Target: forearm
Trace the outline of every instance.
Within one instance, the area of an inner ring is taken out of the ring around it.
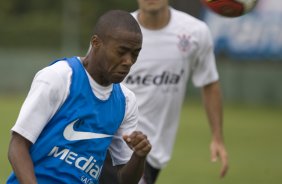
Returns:
[[[210,145],[211,155],[211,161],[217,161],[218,156],[219,157],[221,161],[222,165],[220,173],[220,177],[224,177],[226,174],[228,170],[228,155],[223,142],[223,117],[222,119],[223,114],[222,99],[220,88],[218,82],[215,82],[204,87],[202,93],[203,91],[203,100],[204,104],[208,117],[212,133],[212,140]]]
[[[223,123],[222,124],[223,118],[223,117],[222,97],[219,84],[220,83],[216,82],[203,87],[202,93],[203,101],[207,115],[208,119],[211,129],[212,134],[212,138],[218,141],[222,141],[223,137],[222,133]]]
[[[119,170],[118,175],[119,183],[122,184],[138,184],[138,183],[141,178],[143,174],[146,157],[140,157],[133,153],[132,157],[131,158],[128,163],[121,168]]]
[[[13,133],[11,141],[9,146],[8,157],[14,172],[20,184],[36,184],[36,178],[34,172],[34,168],[32,160],[29,153],[29,148],[31,143],[26,140],[18,134],[17,133]]]

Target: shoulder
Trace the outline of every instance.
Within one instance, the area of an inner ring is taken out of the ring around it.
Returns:
[[[199,24],[203,24],[205,23],[201,20],[185,12],[175,9],[171,7],[170,6],[170,10],[173,20],[175,21],[179,20],[178,21],[183,23],[184,22],[189,22]],[[180,18],[182,19],[179,19]]]
[[[135,102],[136,101],[136,97],[135,94],[122,83],[120,83],[120,88],[121,86],[122,92],[123,92],[125,97],[127,101],[130,101]]]
[[[41,71],[38,71],[35,77],[37,79],[39,78],[44,80],[45,81],[52,81],[56,83],[57,82],[61,82],[66,83],[64,82],[69,81],[72,74],[72,70],[66,61],[62,60],[61,60],[40,70]]]
[[[198,43],[199,47],[210,47],[212,44],[212,39],[211,32],[208,26],[205,22],[186,13],[175,9],[171,8],[172,18],[172,22],[173,26],[170,26],[178,33],[189,34],[193,40],[197,43]]]
[[[131,115],[132,116],[137,116],[138,112],[138,107],[137,100],[135,94],[122,83],[120,85],[125,97],[126,103],[126,116],[125,114],[126,118],[124,119],[132,119]]]
[[[126,100],[126,107],[125,116],[123,122],[120,127],[123,132],[131,132],[136,129],[136,128],[138,121],[138,116],[139,116],[137,100],[134,93],[123,84],[121,83],[120,85],[123,92],[125,96]]]
[[[48,66],[43,69],[43,71],[49,72],[51,73],[55,73],[62,76],[68,73],[72,73],[72,69],[71,68],[67,62],[68,61],[62,60],[60,60],[55,63]]]
[[[170,8],[170,9],[172,17],[172,21],[175,26],[177,26],[189,29],[189,30],[202,31],[200,30],[205,31],[208,29],[207,24],[203,21],[185,12],[181,11],[178,10],[171,7]]]
[[[45,89],[49,88],[47,89],[51,92],[57,91],[56,92],[62,93],[65,97],[68,93],[71,82],[72,70],[66,61],[62,60],[55,63],[44,68],[37,72],[34,78],[32,86],[36,87],[40,87],[40,85],[44,84],[44,86],[48,87]]]
[[[138,11],[137,9],[136,11],[132,12],[131,13],[132,16],[136,19],[137,19]]]

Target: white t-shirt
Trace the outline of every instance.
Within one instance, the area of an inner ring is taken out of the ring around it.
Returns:
[[[170,8],[171,16],[169,24],[165,27],[159,30],[150,30],[145,28],[140,25],[143,35],[143,42],[142,49],[137,60],[136,64],[132,66],[130,73],[124,81],[125,85],[135,93],[139,108],[139,120],[138,129],[144,132],[148,137],[152,145],[152,149],[147,158],[148,162],[155,168],[163,168],[170,159],[176,135],[179,122],[179,116],[184,98],[189,76],[191,76],[193,83],[196,87],[201,87],[210,83],[218,80],[218,75],[215,62],[212,39],[208,28],[205,23],[183,12]],[[138,11],[132,13],[136,19]]]
[[[66,61],[60,61],[39,71],[36,75],[32,83],[31,88],[20,111],[18,118],[15,124],[12,128],[12,130],[20,134],[34,144],[43,129],[56,112],[63,104],[69,94],[70,86],[71,82],[72,70]],[[109,148],[112,156],[114,165],[125,164],[130,159],[132,152],[130,149],[122,139],[122,134],[129,134],[136,129],[138,118],[138,110],[135,95],[123,85],[121,83],[121,87],[126,99],[126,107],[125,116],[123,121],[116,134],[113,138],[113,140]],[[112,85],[104,87],[95,82],[85,70],[87,74],[93,92],[96,97],[102,100],[108,99],[112,90]]]

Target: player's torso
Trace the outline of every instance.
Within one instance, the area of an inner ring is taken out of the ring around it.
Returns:
[[[150,92],[152,99],[152,97],[161,99],[165,97],[177,96],[182,97],[186,88],[187,81],[190,74],[193,69],[193,65],[195,65],[199,47],[199,40],[197,32],[197,21],[193,18],[184,16],[186,20],[183,20],[183,14],[180,15],[173,10],[170,23],[165,28],[156,31],[148,30],[141,26],[143,37],[142,49],[136,62],[132,67],[130,72],[125,81],[126,86],[136,94],[138,98],[146,98]]]
[[[39,183],[72,183],[83,183],[92,184],[97,183],[100,174],[107,149],[111,142],[113,136],[123,120],[125,111],[125,98],[119,85],[114,85],[112,93],[108,100],[100,100],[94,95],[89,85],[88,79],[84,71],[83,67],[77,67],[78,60],[73,68],[72,79],[70,90],[70,94],[60,109],[56,113],[48,123],[35,143],[31,148],[31,154],[35,167],[35,171]]]

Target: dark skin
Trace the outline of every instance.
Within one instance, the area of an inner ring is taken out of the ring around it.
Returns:
[[[13,131],[12,136],[10,142],[8,153],[8,158],[12,166],[13,170],[16,174],[19,183],[24,184],[36,184],[36,178],[35,176],[33,163],[30,156],[29,151],[30,147],[32,143],[17,133]]]
[[[131,67],[136,61],[138,55],[141,49],[142,41],[142,36],[140,33],[130,32],[118,28],[113,30],[113,34],[107,36],[107,40],[99,38],[99,36],[94,35],[91,40],[92,47],[90,51],[82,60],[84,66],[93,79],[99,84],[103,86],[108,86],[112,84],[121,82],[127,75]],[[152,148],[146,136],[142,132],[136,131],[128,135],[124,135],[123,138],[127,144],[133,151],[132,157],[126,165],[117,166],[119,183],[126,184],[137,184],[143,173],[146,156]],[[35,184],[37,183],[34,171],[33,163],[29,151],[32,144],[31,142],[22,136],[13,131],[8,152],[8,157],[14,171],[18,179],[21,184]]]
[[[92,47],[89,53],[82,59],[85,67],[88,72],[96,82],[103,86],[108,86],[113,83],[117,83],[122,82],[128,73],[131,67],[135,63],[141,49],[142,41],[142,36],[136,33],[126,32],[120,29],[117,29],[114,35],[107,35],[107,40],[103,40],[96,35],[93,36],[91,40]]]
[[[149,152],[151,149],[151,145],[148,140],[146,134],[145,136],[142,132],[136,131],[129,135],[124,135],[123,138],[129,147],[134,151],[129,162],[125,165],[123,165],[117,166],[118,172],[118,179],[120,184],[138,184],[139,181],[143,173],[145,161],[146,161],[146,157]]]

